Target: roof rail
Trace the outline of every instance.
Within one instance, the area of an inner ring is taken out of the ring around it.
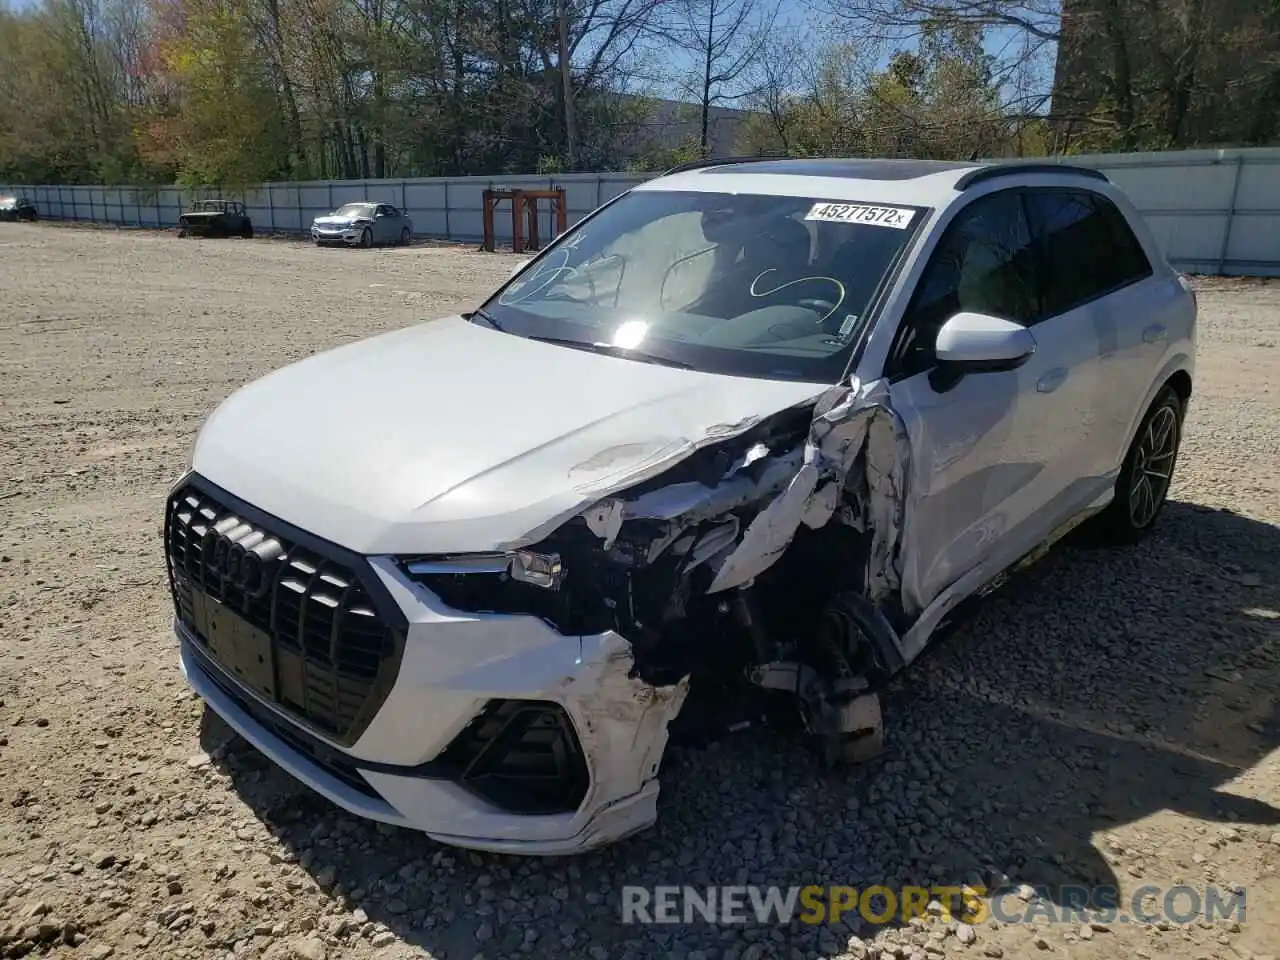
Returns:
[[[1109,183],[1109,178],[1100,170],[1060,163],[1034,162],[997,163],[979,167],[965,173],[955,182],[955,190],[962,191],[975,184],[1002,177],[1024,173],[1064,173],[1076,174]]]
[[[790,159],[786,156],[762,156],[742,156],[695,160],[679,164],[667,170],[663,171],[662,176],[705,168],[745,163],[775,160]]]

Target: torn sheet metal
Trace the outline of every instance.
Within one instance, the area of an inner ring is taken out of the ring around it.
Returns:
[[[904,483],[909,447],[904,428],[888,403],[888,383],[879,379],[864,386],[855,381],[840,398],[829,395],[821,401],[803,452],[804,464],[783,491],[753,519],[738,547],[724,560],[709,590],[713,593],[745,585],[777,561],[787,549],[801,524],[815,529],[830,521],[841,505],[841,492],[852,489],[858,504],[848,520],[856,526],[871,525],[873,541],[868,566],[868,596],[874,601],[898,588],[897,549],[902,526]],[[850,474],[861,461],[861,476]]]
[[[861,530],[871,529],[872,541],[867,573],[867,596],[876,601],[899,589],[898,549],[903,523],[909,445],[903,425],[889,404],[887,382],[881,379],[864,385],[855,380],[849,386],[833,388],[819,398],[806,443],[770,461],[756,479],[744,468],[770,455],[767,446],[755,444],[726,472],[724,481],[713,487],[694,481],[671,484],[629,500],[619,496],[599,501],[582,513],[589,528],[611,549],[628,520],[663,520],[672,526],[651,544],[647,559],[651,563],[695,524],[724,516],[737,509],[773,497],[747,527],[736,547],[722,539],[716,555],[700,549],[699,564],[715,559],[716,573],[708,592],[715,593],[748,584],[780,559],[802,524],[816,530],[834,517]]]
[[[537,544],[574,516],[583,516],[591,530],[606,541],[606,547],[611,547],[624,519],[613,502],[620,499],[614,492],[630,489],[657,476],[699,451],[747,432],[767,419],[759,414],[734,422],[718,423],[705,428],[697,437],[664,437],[645,443],[620,444],[599,452],[570,468],[569,475],[576,480],[572,489],[581,498],[575,504],[548,517],[518,537],[501,542],[497,549],[504,551]],[[768,452],[758,444],[746,452],[739,462],[725,472],[728,478]],[[811,394],[802,400],[776,410],[775,415],[793,407],[811,405],[816,394]],[[694,484],[701,492],[707,489],[700,484]]]
[[[872,535],[871,554],[868,566],[868,598],[877,600],[901,589],[899,553],[904,525],[907,492],[906,483],[910,444],[902,420],[888,408],[881,406],[869,424],[866,444],[865,469],[867,488],[866,512]]]
[[[788,547],[795,532],[807,515],[816,521],[820,519],[810,505],[810,500],[814,497],[820,476],[818,467],[807,462],[795,476],[789,486],[758,514],[748,527],[741,543],[726,557],[707,592],[714,593],[748,583],[774,563]]]
[[[595,504],[582,514],[591,532],[604,540],[605,549],[611,548],[619,533],[624,519],[625,505],[624,501],[616,499],[608,499]]]
[[[649,492],[631,501],[616,498],[604,499],[582,513],[590,530],[603,539],[605,549],[611,549],[625,521],[639,519],[667,521],[680,524],[676,532],[700,521],[721,516],[744,505],[761,500],[782,489],[801,465],[804,451],[799,449],[778,458],[764,469],[758,480],[740,470],[759,456],[745,459],[728,473],[728,479],[712,488],[695,481],[681,482]]]
[[[616,634],[611,633],[583,638],[582,671],[565,679],[566,702],[572,704],[584,749],[596,762],[589,799],[592,805],[606,805],[639,793],[646,783],[655,777],[667,743],[669,725],[679,713],[688,694],[690,682],[688,677],[670,686],[654,687],[633,675],[635,664],[631,644]],[[651,824],[656,817],[656,791],[646,801],[645,819]]]

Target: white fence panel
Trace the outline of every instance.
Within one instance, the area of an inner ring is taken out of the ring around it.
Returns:
[[[1150,225],[1165,254],[1178,268],[1191,272],[1280,276],[1280,148],[1080,156],[1055,159],[1098,169],[1129,194]],[[365,199],[391,203],[404,209],[413,221],[415,236],[478,243],[483,235],[482,194],[488,188],[566,189],[567,220],[571,224],[648,177],[618,172],[549,176],[537,175],[270,183],[246,192],[242,197],[258,233],[306,233],[313,219],[347,202]],[[19,193],[32,197],[46,218],[166,228],[175,226],[182,209],[196,198],[221,195],[217,190],[80,186],[16,185],[0,188],[0,193]],[[502,202],[494,213],[497,242],[508,243],[512,240],[510,206]],[[539,223],[541,238],[554,236],[552,213],[544,208]]]
[[[1280,275],[1280,148],[1261,148],[1108,155],[1071,158],[1070,162],[1096,167],[1127,192],[1147,220],[1166,255],[1180,269],[1196,273]]]

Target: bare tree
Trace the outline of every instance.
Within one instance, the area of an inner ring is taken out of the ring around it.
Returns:
[[[1048,105],[1053,87],[1055,58],[1062,35],[1063,10],[1073,5],[1071,0],[825,0],[824,6],[834,17],[852,24],[858,35],[889,47],[897,47],[918,42],[929,31],[940,25],[953,29],[976,29],[986,36],[994,35],[1004,38],[991,53],[992,83],[1011,94],[1004,107],[1012,113],[1033,116]]]
[[[618,78],[639,48],[659,35],[656,17],[665,0],[555,0],[555,68],[560,78],[565,161],[567,170],[575,169],[579,160],[576,100],[578,87],[597,88],[605,77]],[[550,68],[550,49],[539,51],[546,67]]]
[[[944,23],[985,28],[1004,28],[1014,30],[1034,39],[1038,45],[1055,44],[1059,38],[1063,0],[827,0],[826,6],[837,17],[857,21],[878,39],[898,41],[917,36],[930,23]]]
[[[690,84],[691,93],[700,107],[701,115],[699,146],[704,157],[709,153],[710,110],[717,104],[737,101],[759,94],[765,83],[756,71],[768,51],[767,38],[778,16],[778,5],[766,6],[767,0],[677,0],[668,31],[669,39],[694,57],[698,72]]]
[[[789,124],[792,106],[805,79],[802,68],[807,52],[806,38],[796,31],[777,31],[766,38],[752,73],[751,85],[755,91],[746,101],[755,111],[767,117],[771,132],[784,152],[790,152]]]

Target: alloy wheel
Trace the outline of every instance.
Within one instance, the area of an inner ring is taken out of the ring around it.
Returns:
[[[1131,522],[1135,528],[1144,528],[1153,521],[1169,489],[1177,450],[1178,428],[1176,412],[1170,406],[1161,406],[1149,420],[1135,454],[1129,492],[1129,510]]]

